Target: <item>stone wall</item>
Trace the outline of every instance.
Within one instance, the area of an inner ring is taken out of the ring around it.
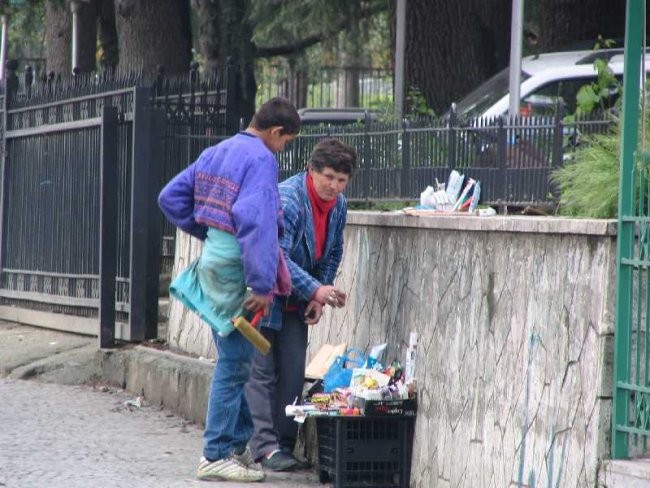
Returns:
[[[609,453],[615,285],[616,240],[614,222],[532,217],[418,217],[350,211],[346,233],[344,262],[336,283],[347,291],[349,298],[346,308],[329,312],[310,332],[310,355],[324,343],[346,342],[351,346],[362,348],[388,341],[385,359],[403,358],[410,330],[418,332],[419,340],[416,375],[420,394],[412,467],[412,487],[595,486],[599,461]],[[171,344],[198,355],[211,355],[207,330],[172,304],[169,338]]]

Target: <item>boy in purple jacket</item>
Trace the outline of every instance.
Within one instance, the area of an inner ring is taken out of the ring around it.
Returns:
[[[230,324],[225,324],[243,308],[267,314],[274,294],[289,294],[290,278],[280,251],[278,237],[282,230],[281,208],[278,190],[278,168],[274,153],[280,151],[300,130],[300,120],[295,107],[285,99],[277,97],[266,102],[256,113],[246,130],[204,151],[195,162],[171,180],[160,193],[159,204],[166,217],[179,228],[204,242],[202,254],[196,264],[196,274],[202,298],[215,312],[211,325],[218,356],[208,400],[203,453],[196,476],[202,480],[261,481],[265,476],[246,446],[253,429],[250,411],[244,395],[244,387],[249,377],[254,348],[237,330],[223,334]]]

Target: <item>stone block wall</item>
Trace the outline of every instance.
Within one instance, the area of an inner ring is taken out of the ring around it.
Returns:
[[[309,354],[315,353],[322,344],[344,342],[361,349],[387,341],[384,358],[403,360],[410,331],[417,331],[419,338],[416,374],[420,396],[413,455],[412,487],[594,486],[600,461],[609,455],[616,251],[615,222],[533,217],[414,217],[396,213],[349,212],[344,261],[336,283],[349,294],[347,307],[328,312],[310,332]],[[170,344],[197,355],[211,354],[206,328],[172,304],[169,336]]]

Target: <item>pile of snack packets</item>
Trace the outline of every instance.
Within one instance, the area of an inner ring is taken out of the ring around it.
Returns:
[[[326,415],[343,415],[347,416],[364,415],[367,409],[371,408],[373,412],[377,412],[378,406],[383,409],[382,414],[402,413],[405,408],[408,414],[414,414],[416,399],[416,384],[414,376],[415,349],[417,342],[417,336],[412,333],[406,360],[406,367],[402,366],[399,360],[394,360],[389,366],[385,367],[377,360],[378,355],[377,351],[383,351],[385,344],[374,347],[363,367],[353,369],[349,386],[335,388],[332,392],[327,393],[323,392],[322,383],[319,379],[306,391],[304,403],[300,405],[295,404],[286,406],[286,415],[295,417],[296,421],[303,422],[307,416]]]

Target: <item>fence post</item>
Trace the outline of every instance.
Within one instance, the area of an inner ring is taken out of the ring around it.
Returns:
[[[552,167],[558,167],[562,165],[563,159],[563,129],[564,103],[559,102],[557,107],[554,126],[553,152],[552,161]]]
[[[32,87],[33,79],[34,79],[32,67],[28,65],[25,70],[24,76],[25,86],[25,90],[26,98],[29,99],[31,98]]]
[[[5,105],[8,109],[11,105],[12,97],[16,96],[18,90],[19,84],[18,75],[17,77],[16,71],[18,67],[18,60],[9,60],[6,64],[6,68],[5,93],[6,101]],[[6,131],[6,125],[5,128]]]
[[[457,153],[456,155],[457,143],[457,134],[458,120],[456,112],[456,107],[455,103],[452,103],[449,116],[448,123],[448,164],[450,173],[456,166],[456,161]]]
[[[402,163],[401,186],[401,198],[410,198],[410,191],[411,153],[410,149],[411,149],[410,139],[411,137],[409,129],[410,125],[408,119],[403,119],[402,124]]]
[[[370,145],[370,135],[369,131],[370,117],[368,112],[366,111],[364,118],[364,141],[363,145],[364,151],[364,180],[363,189],[366,205],[368,205],[370,197],[370,190],[371,156],[372,153]]]
[[[238,78],[237,67],[234,63],[231,57],[229,57],[225,68],[226,70],[226,93],[225,116],[225,134],[230,135],[237,132],[240,122],[240,115],[237,110],[237,104],[236,99]]]
[[[186,161],[188,166],[193,160],[193,137],[195,128],[196,108],[196,95],[198,72],[199,63],[193,61],[190,66],[189,79],[189,86],[190,94],[188,111],[189,115],[187,125]]]
[[[2,271],[4,267],[6,256],[6,222],[5,215],[7,210],[8,202],[9,166],[9,151],[7,143],[6,133],[8,129],[8,110],[10,106],[10,99],[14,95],[17,88],[17,82],[15,73],[12,70],[8,61],[4,78],[5,91],[2,100],[2,125],[1,129],[2,145],[0,153],[1,166],[0,181],[0,196],[1,200],[0,211],[0,278],[2,278]],[[3,65],[0,69],[6,69]],[[13,75],[13,80],[10,76]]]
[[[99,258],[99,348],[114,348],[115,332],[116,270],[117,264],[117,230],[118,222],[117,209],[118,205],[116,189],[118,185],[117,126],[118,122],[117,107],[103,106],[102,111],[100,162],[100,223]]]
[[[128,340],[137,341],[157,337],[158,315],[158,291],[161,244],[161,220],[158,213],[157,202],[159,162],[162,158],[154,152],[161,151],[164,128],[164,122],[159,121],[161,110],[151,108],[152,91],[150,87],[136,87],[134,97],[132,143],[131,219],[130,228],[131,241],[130,246],[129,335]]]
[[[504,115],[498,117],[497,140],[497,150],[496,154],[497,158],[498,170],[497,185],[498,191],[495,192],[499,201],[504,202],[506,199],[506,175],[508,134],[507,133],[507,129],[504,122]]]

